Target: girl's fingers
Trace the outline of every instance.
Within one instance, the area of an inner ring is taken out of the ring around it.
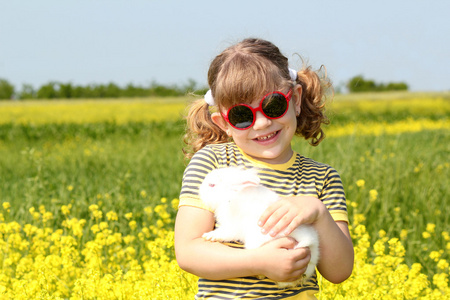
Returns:
[[[278,208],[267,218],[262,228],[262,232],[264,233],[268,233],[272,236],[276,236],[280,230],[280,228],[279,228],[281,224],[279,225],[280,221],[284,218],[285,215],[289,213],[288,209],[282,208]]]
[[[287,236],[296,228],[300,225],[301,218],[293,212],[287,211],[280,218],[276,218],[270,219],[266,224],[263,229],[267,230],[271,236],[276,236],[280,234]],[[269,226],[272,225],[272,227]]]
[[[278,238],[269,242],[274,244],[274,247],[285,249],[294,249],[295,245],[296,247],[297,242],[294,238],[290,237],[285,237],[281,238]]]
[[[299,216],[294,216],[294,217],[283,231],[283,235],[287,235],[286,236],[292,233],[296,228],[302,224],[301,219]]]
[[[280,207],[280,203],[278,202],[276,202],[268,207],[263,213],[259,219],[258,224],[258,225],[262,227],[265,226],[266,223],[269,218],[273,213],[275,211]]]

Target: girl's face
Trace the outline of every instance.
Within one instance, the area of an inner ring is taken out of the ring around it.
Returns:
[[[213,121],[232,138],[238,147],[249,156],[260,161],[273,164],[283,164],[291,159],[293,152],[291,146],[291,141],[295,134],[297,125],[296,114],[300,113],[301,85],[296,85],[293,89],[293,94],[289,104],[288,110],[283,117],[276,119],[267,119],[260,111],[256,112],[256,120],[252,127],[246,130],[239,130],[234,128],[224,120],[220,113],[216,113],[212,115]],[[259,106],[261,99],[258,99],[249,104],[255,108]]]

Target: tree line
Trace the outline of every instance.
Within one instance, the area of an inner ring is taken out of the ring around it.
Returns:
[[[147,86],[134,85],[130,83],[123,87],[111,82],[107,84],[101,84],[77,85],[70,83],[65,83],[53,81],[43,85],[36,89],[31,84],[23,84],[21,90],[16,90],[16,88],[5,79],[0,79],[0,99],[66,99],[89,98],[112,98],[135,97],[146,97],[157,96],[164,97],[185,95],[189,93],[204,94],[208,88],[199,87],[194,80],[189,79],[187,84],[181,85],[163,85],[153,81]]]
[[[16,88],[5,79],[0,79],[0,99],[66,99],[89,98],[106,98],[139,97],[146,97],[157,96],[161,97],[176,96],[182,96],[194,92],[199,95],[203,95],[207,91],[208,87],[199,87],[194,80],[189,79],[188,83],[180,86],[176,85],[162,85],[156,82],[152,82],[147,86],[134,85],[130,83],[123,87],[111,82],[107,84],[91,84],[83,86],[70,83],[64,83],[52,81],[36,89],[31,84],[23,84],[21,90],[16,90]],[[347,82],[346,86],[349,92],[353,93],[360,92],[402,91],[408,90],[408,85],[402,82],[378,83],[372,80],[365,79],[361,74],[352,78]]]
[[[363,75],[359,75],[354,77],[349,80],[346,86],[349,92],[353,93],[362,92],[372,92],[395,91],[406,91],[410,88],[406,83],[402,82],[379,83],[378,83],[373,80],[369,79],[364,79]]]

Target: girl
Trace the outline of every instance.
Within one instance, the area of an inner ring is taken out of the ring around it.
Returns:
[[[198,188],[206,174],[216,168],[231,166],[260,169],[261,184],[273,190],[283,198],[264,212],[258,223],[263,233],[274,236],[280,233],[287,235],[301,224],[312,224],[319,234],[320,258],[317,268],[324,278],[337,284],[350,277],[353,266],[353,248],[348,228],[348,219],[344,192],[340,177],[334,169],[327,165],[316,162],[293,151],[290,144],[295,134],[311,140],[311,145],[318,145],[324,137],[320,124],[328,122],[322,110],[325,91],[330,85],[309,68],[296,72],[288,68],[288,61],[272,43],[258,39],[246,39],[226,49],[212,61],[208,74],[209,91],[204,99],[194,102],[189,112],[186,141],[193,155],[186,151],[187,156],[192,158],[184,173],[175,230],[175,248],[177,260],[181,268],[200,277],[196,298],[225,299],[241,298],[314,299],[318,289],[317,278],[315,274],[306,284],[290,289],[279,289],[273,281],[294,281],[303,275],[310,259],[309,248],[293,249],[296,242],[288,237],[279,238],[256,249],[242,249],[238,242],[222,243],[205,241],[201,236],[215,228],[214,212],[208,210],[198,197]],[[210,113],[210,108],[216,108],[215,112]]]

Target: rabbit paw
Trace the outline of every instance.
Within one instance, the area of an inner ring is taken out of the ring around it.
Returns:
[[[214,242],[219,241],[224,241],[220,236],[217,231],[209,231],[211,232],[204,233],[202,236],[202,238],[208,241]]]
[[[293,288],[299,286],[303,286],[308,280],[307,276],[304,273],[303,276],[299,279],[295,281],[289,282],[277,282],[277,285],[279,289],[286,289]]]

